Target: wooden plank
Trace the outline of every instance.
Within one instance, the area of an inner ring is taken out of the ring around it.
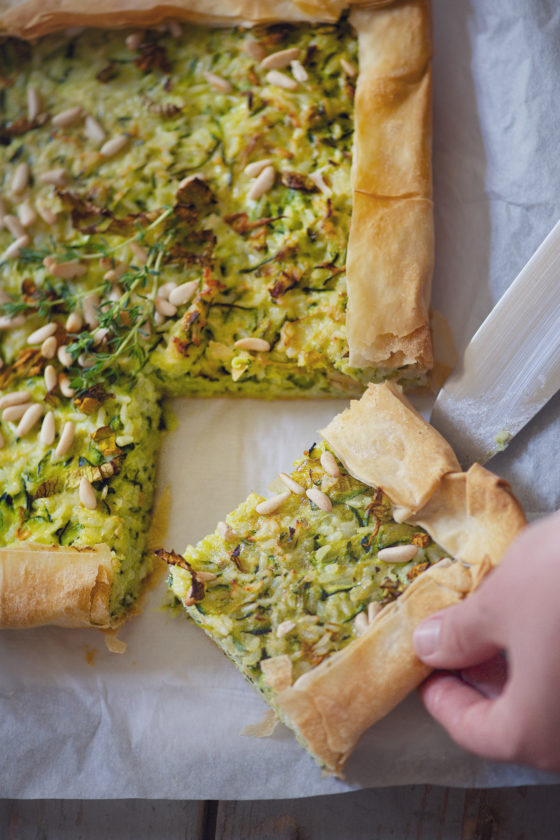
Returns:
[[[215,840],[276,840],[295,840],[304,837],[308,840],[383,840],[390,838],[404,840],[459,840],[465,792],[425,786],[409,786],[405,787],[368,790],[328,797],[318,797],[307,799],[252,802],[220,802]],[[447,825],[453,833],[447,833]]]
[[[334,840],[453,840],[557,840],[560,836],[560,786],[479,790],[466,790],[426,786],[402,787],[361,791],[343,795],[296,800],[279,800],[236,802],[220,802],[217,818],[215,840]]]
[[[206,840],[204,835],[205,815],[204,803],[192,801],[108,800],[0,800],[0,839],[7,840],[159,840]]]
[[[342,795],[293,800],[193,802],[134,800],[99,801],[57,800],[18,801],[0,800],[0,840],[163,840],[325,840],[557,840],[560,836],[560,785],[546,787],[470,790],[420,786],[367,790]]]

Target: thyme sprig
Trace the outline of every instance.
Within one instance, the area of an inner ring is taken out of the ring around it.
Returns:
[[[80,305],[83,299],[93,293],[104,295],[110,290],[110,283],[106,281],[91,288],[78,290],[76,286],[67,281],[55,282],[48,280],[40,287],[36,287],[29,299],[8,300],[0,304],[0,314],[12,318],[20,314],[35,312],[41,317],[46,318],[54,308],[63,307],[70,311]],[[173,213],[173,208],[167,208],[147,227],[142,229],[136,234],[109,248],[104,242],[98,242],[98,251],[91,253],[82,253],[80,249],[84,247],[91,247],[91,243],[74,243],[57,252],[56,247],[51,250],[22,249],[20,259],[33,263],[42,263],[46,256],[52,257],[58,262],[76,259],[80,261],[98,259],[114,254],[133,241],[142,242],[147,234],[163,223]],[[133,270],[122,277],[121,283],[132,273],[136,277],[137,273]]]
[[[124,293],[118,300],[102,303],[98,309],[99,329],[108,329],[109,333],[105,339],[106,351],[95,348],[95,331],[82,332],[66,348],[75,361],[83,354],[91,359],[91,366],[76,370],[71,382],[72,387],[79,393],[86,391],[105,373],[111,378],[118,377],[122,363],[132,375],[137,373],[147,361],[150,348],[150,338],[155,312],[155,302],[162,263],[168,242],[157,242],[149,248],[147,264],[136,271],[128,272],[120,278]]]

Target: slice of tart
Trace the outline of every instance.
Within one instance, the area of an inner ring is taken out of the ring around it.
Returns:
[[[268,499],[252,494],[214,532],[182,555],[162,550],[158,552],[170,565],[170,586],[193,620],[209,634],[325,768],[338,774],[362,732],[406,696],[427,675],[427,668],[414,657],[411,632],[422,618],[465,597],[501,556],[509,543],[526,522],[523,513],[506,484],[477,464],[464,474],[448,444],[411,408],[395,385],[371,385],[362,399],[332,421],[323,433],[327,442],[312,446],[287,474],[280,474],[282,491]]]

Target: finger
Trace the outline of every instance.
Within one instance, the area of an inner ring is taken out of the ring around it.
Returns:
[[[474,688],[486,697],[490,699],[495,699],[502,693],[508,679],[508,666],[507,661],[503,655],[499,654],[491,659],[477,665],[461,670],[459,675],[462,681]]]
[[[452,669],[465,668],[485,661],[496,655],[504,646],[501,639],[499,616],[487,603],[480,590],[462,602],[430,617],[418,625],[414,632],[413,641],[417,655],[427,664],[435,668]]]
[[[461,747],[488,759],[507,761],[512,759],[512,743],[507,723],[509,716],[505,711],[505,706],[501,698],[496,700],[486,698],[471,686],[465,684],[459,677],[449,674],[435,674],[422,685],[419,690],[422,701],[429,712]]]

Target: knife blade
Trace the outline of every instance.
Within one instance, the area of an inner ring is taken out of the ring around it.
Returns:
[[[505,448],[513,436],[517,434],[560,388],[560,223],[559,221],[492,310],[468,344],[463,359],[440,392],[434,404],[430,421],[452,446],[462,467],[466,468],[476,461],[483,463]]]

